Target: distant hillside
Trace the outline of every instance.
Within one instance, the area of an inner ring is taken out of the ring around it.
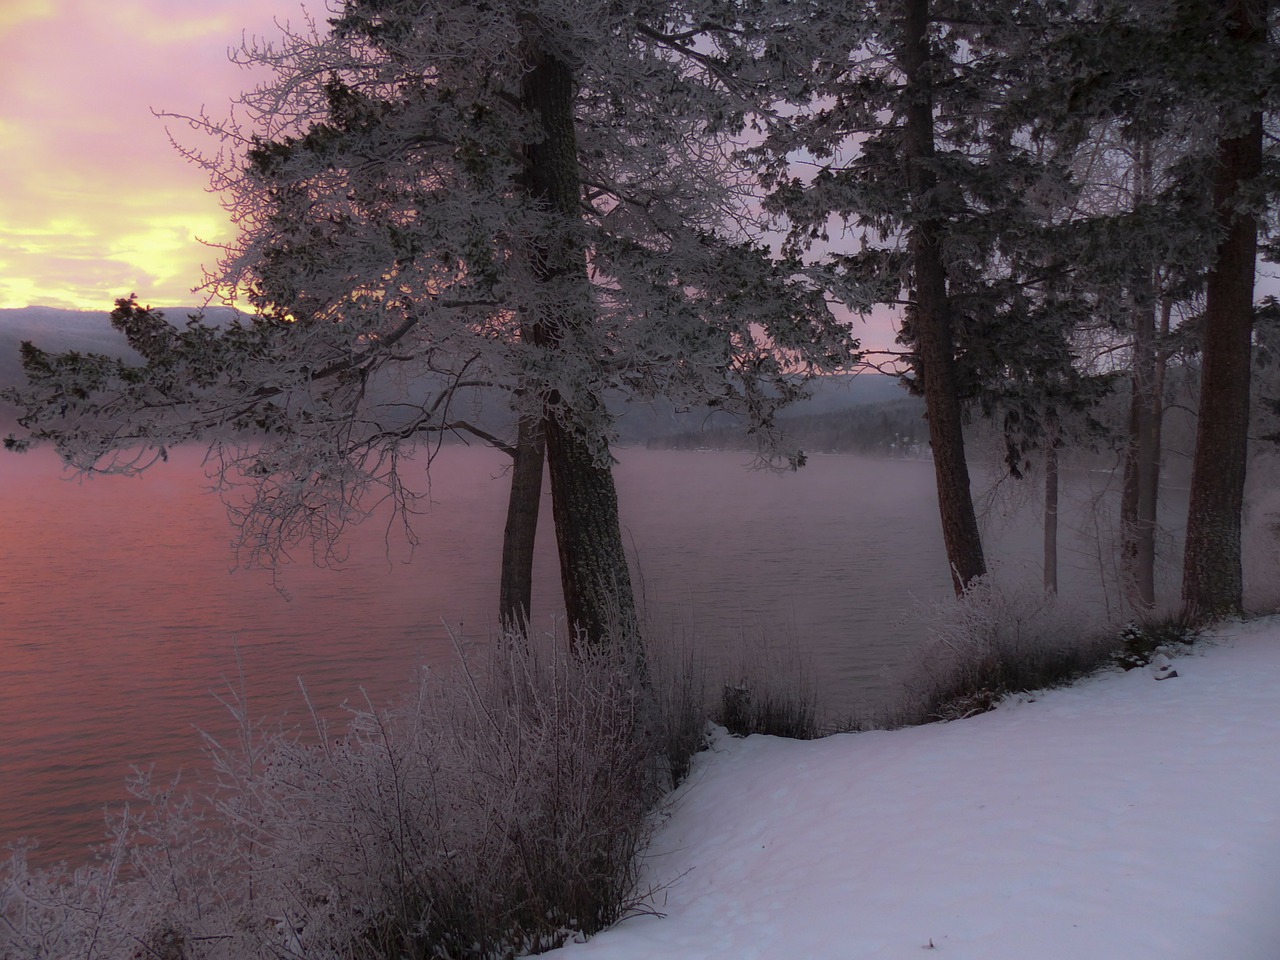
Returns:
[[[609,405],[617,417],[619,440],[624,443],[645,443],[654,448],[682,448],[747,446],[745,429],[736,417],[704,407],[678,412],[668,403],[639,404],[620,401]],[[895,377],[868,373],[857,375],[820,377],[809,383],[810,397],[795,404],[779,416],[790,426],[803,419],[850,411],[901,399],[907,396]]]
[[[133,355],[123,337],[110,326],[109,311],[79,311],[48,307],[33,306],[22,308],[0,309],[0,388],[21,384],[23,379],[19,357],[20,344],[25,339],[46,350],[104,354],[116,356]],[[180,324],[198,308],[192,307],[161,308],[169,319]],[[204,314],[213,321],[232,317],[233,311],[215,306]]]
[[[109,314],[104,311],[75,311],[44,307],[29,307],[16,309],[0,309],[0,388],[23,383],[19,352],[21,341],[28,340],[43,348],[52,350],[103,353],[120,356],[130,353],[122,336],[110,327]]]
[[[816,450],[848,444],[851,431],[881,438],[886,429],[907,435],[912,418],[918,419],[913,408],[901,407],[906,394],[894,378],[878,374],[820,377],[809,385],[812,396],[783,414],[790,429],[804,431],[806,449]],[[46,350],[91,352],[119,356],[132,354],[121,335],[111,328],[107,311],[76,311],[46,307],[29,307],[17,309],[0,309],[0,388],[24,383],[19,356],[21,342],[28,339]],[[703,408],[678,412],[669,402],[634,403],[618,398],[608,404],[617,417],[618,438],[624,444],[649,443],[656,446],[734,446],[745,442],[745,433],[735,418]],[[510,416],[498,391],[476,391],[455,406],[467,412],[467,419],[497,434],[510,431]],[[170,319],[180,323],[196,308],[163,308]],[[6,430],[11,428],[13,413],[0,407],[0,418]],[[230,316],[230,310],[210,310],[211,316]],[[872,415],[865,412],[871,406],[879,412]]]
[[[895,399],[857,401],[854,397],[847,397],[845,406],[812,412],[803,404],[797,404],[793,410],[780,414],[777,421],[791,441],[807,453],[855,453],[893,455],[918,455],[927,449],[927,427],[924,421],[924,404],[922,399],[908,396],[891,378],[881,378],[894,387],[898,395]],[[754,444],[743,425],[736,423],[677,433],[648,440],[650,448],[686,449],[708,448],[719,449],[751,449]]]
[[[50,307],[33,307],[0,309],[0,389],[23,384],[24,380],[20,359],[20,346],[23,341],[30,341],[42,349],[61,352],[74,351],[124,357],[137,357],[127,345],[123,335],[111,328],[109,311],[79,311]],[[182,324],[188,315],[196,311],[194,307],[161,308],[169,319]],[[0,402],[0,426],[6,431],[12,429],[15,411]],[[214,321],[232,316],[232,310],[214,307],[205,314]]]

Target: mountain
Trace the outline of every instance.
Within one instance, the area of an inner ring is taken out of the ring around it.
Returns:
[[[130,353],[122,336],[110,327],[108,312],[102,311],[77,311],[47,307],[28,307],[15,309],[0,309],[0,388],[22,384],[23,378],[19,353],[21,342],[25,340],[49,350],[104,353],[120,356]]]
[[[20,360],[20,343],[26,339],[47,350],[101,353],[116,356],[132,355],[122,336],[112,328],[106,311],[81,311],[35,306],[16,309],[0,309],[0,389],[24,383]],[[735,418],[703,408],[678,412],[669,402],[637,403],[618,398],[608,404],[617,417],[618,439],[627,445],[680,436],[684,441],[701,434],[737,430]],[[872,373],[817,378],[810,385],[811,397],[787,409],[786,418],[823,416],[862,407],[899,401],[907,395],[894,377]],[[467,418],[496,434],[509,430],[510,417],[496,391],[485,391],[489,395],[473,397],[467,404],[476,412]],[[196,307],[162,308],[170,319],[179,322]],[[205,315],[216,320],[233,314],[225,308],[211,308]],[[12,411],[0,410],[0,419],[11,423]]]

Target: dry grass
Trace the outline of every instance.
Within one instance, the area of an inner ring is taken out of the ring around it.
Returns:
[[[890,709],[879,725],[891,727],[957,719],[988,711],[1006,696],[1067,684],[1112,662],[1117,645],[1115,628],[1091,617],[1089,612],[1030,583],[1004,585],[989,577],[973,583],[964,599],[929,605],[923,618],[930,636],[904,681],[904,693],[898,705]]]
[[[358,709],[345,730],[305,736],[252,723],[238,694],[225,701],[240,722],[239,742],[210,745],[215,778],[194,793],[136,783],[140,804],[118,820],[114,837],[95,862],[77,870],[33,871],[18,852],[0,878],[0,958],[54,957],[225,958],[503,958],[544,951],[575,935],[595,932],[642,905],[645,892],[637,887],[638,855],[648,839],[657,793],[657,747],[649,729],[651,697],[626,660],[603,653],[569,654],[563,644],[508,638],[446,676],[424,675],[413,695],[392,710]]]

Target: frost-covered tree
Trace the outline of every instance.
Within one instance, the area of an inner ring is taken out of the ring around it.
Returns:
[[[1102,320],[1132,332],[1129,348],[1135,359],[1132,454],[1124,505],[1134,569],[1150,569],[1157,480],[1159,327],[1164,314],[1205,276],[1221,275],[1228,247],[1219,248],[1222,236],[1241,232],[1266,202],[1257,172],[1225,174],[1224,144],[1237,142],[1246,119],[1256,135],[1275,89],[1275,62],[1263,30],[1246,43],[1238,23],[1273,23],[1255,0],[1225,5],[1205,0],[1098,3],[1035,2],[1013,5],[972,0],[867,0],[844,6],[807,80],[794,124],[776,129],[769,142],[776,188],[771,201],[793,220],[792,249],[829,245],[839,251],[825,261],[830,288],[853,309],[900,305],[909,382],[926,397],[944,534],[958,590],[986,567],[969,492],[962,423],[969,409],[1002,419],[1011,469],[1062,415],[1097,400],[1099,383],[1081,375],[1073,350],[1073,331]],[[1244,446],[1239,389],[1249,380],[1243,328],[1250,298],[1241,294],[1205,330],[1232,329],[1234,361],[1216,368],[1206,341],[1207,395],[1226,399],[1235,420],[1207,409],[1204,464],[1233,462]],[[1080,167],[1101,130],[1118,130],[1143,183],[1124,209],[1101,210]],[[1217,531],[1208,538],[1231,552],[1240,499],[1225,492],[1226,476],[1241,472],[1207,467],[1201,485],[1215,494],[1194,495],[1188,569],[1201,566],[1196,528],[1203,520]],[[1156,179],[1143,153],[1157,146],[1173,153]],[[1233,566],[1224,555],[1207,563],[1215,570]],[[1240,272],[1249,255],[1230,255]],[[1133,592],[1149,598],[1148,583]]]
[[[774,409],[799,395],[805,376],[851,362],[856,344],[827,308],[823,292],[753,239],[750,171],[736,161],[736,142],[766,77],[754,54],[768,52],[729,21],[735,8],[705,2],[624,4],[602,0],[346,0],[330,20],[242,50],[245,61],[272,69],[273,77],[241,99],[239,119],[194,121],[221,141],[217,154],[202,156],[241,231],[208,282],[225,297],[247,293],[254,316],[222,328],[194,321],[182,330],[128,301],[113,315],[143,363],[24,350],[30,386],[18,394],[27,431],[10,446],[51,441],[71,464],[85,470],[132,470],[176,443],[207,439],[220,480],[248,491],[236,514],[250,559],[276,560],[281,550],[304,540],[327,544],[381,501],[407,517],[416,496],[402,467],[409,452],[450,432],[469,431],[506,447],[515,457],[503,588],[504,620],[527,611],[527,568],[545,447],[568,615],[591,641],[631,628],[634,615],[611,472],[609,396],[666,397],[681,405],[707,403],[748,417],[767,457],[787,459],[771,426]],[[488,435],[467,415],[468,390],[499,388],[519,429],[515,440]]]
[[[1201,398],[1183,574],[1183,605],[1189,615],[1203,617],[1239,611],[1241,602],[1240,530],[1246,465],[1255,260],[1259,217],[1274,203],[1277,178],[1264,162],[1264,117],[1274,116],[1280,90],[1275,51],[1276,17],[1267,0],[1151,0],[1141,3],[1098,3],[1071,7],[1064,32],[1059,102],[1075,116],[1059,119],[1059,126],[1102,120],[1122,123],[1134,145],[1160,143],[1176,155],[1163,174],[1167,184],[1142,211],[1156,228],[1131,249],[1129,261],[1144,270],[1163,267],[1167,276],[1205,282],[1206,300],[1201,337]],[[1135,384],[1152,368],[1150,336],[1135,343]],[[1149,306],[1158,300],[1151,279],[1130,285]],[[1149,497],[1146,481],[1134,489],[1133,505]],[[1164,249],[1163,260],[1149,259],[1153,246]],[[1133,516],[1143,524],[1142,510],[1130,508]],[[1163,206],[1165,216],[1149,217]],[[1152,324],[1145,317],[1138,333]]]
[[[1208,275],[1202,356],[1201,395],[1184,559],[1182,599],[1187,614],[1199,618],[1242,612],[1241,530],[1247,457],[1255,276],[1263,162],[1263,114],[1268,106],[1274,109],[1280,99],[1280,72],[1276,69],[1277,47],[1267,35],[1275,26],[1267,0],[1224,0],[1209,30],[1219,65],[1236,82],[1228,84],[1229,95],[1222,100],[1213,178],[1213,207],[1220,231],[1216,254]]]
[[[1060,128],[1073,156],[1072,173],[1077,186],[1071,229],[1072,286],[1089,307],[1087,320],[1077,325],[1077,335],[1113,374],[1128,381],[1128,418],[1111,428],[1123,469],[1120,510],[1121,547],[1120,563],[1123,594],[1134,610],[1150,610],[1154,605],[1166,371],[1172,347],[1174,322],[1193,312],[1210,249],[1205,230],[1206,202],[1184,190],[1176,169],[1197,140],[1194,131],[1168,117],[1160,133],[1106,112],[1086,124],[1078,113],[1048,120]],[[1074,145],[1069,127],[1084,127],[1088,129]]]
[[[1070,342],[1072,301],[1055,291],[1067,268],[1052,211],[1068,209],[1069,178],[1059,159],[1044,149],[1021,103],[1042,62],[1043,21],[1036,5],[915,0],[866,0],[842,6],[803,89],[810,97],[789,126],[778,126],[768,142],[776,188],[770,202],[792,220],[791,249],[802,250],[831,241],[825,274],[833,292],[855,311],[886,304],[903,309],[900,341],[905,349],[905,380],[925,397],[946,551],[958,592],[986,571],[986,562],[972,499],[963,430],[968,410],[976,405],[1004,420],[1014,470],[1030,444],[1042,441],[1045,405],[1075,402],[1076,376]]]

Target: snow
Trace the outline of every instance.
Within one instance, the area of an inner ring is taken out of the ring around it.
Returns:
[[[736,740],[721,731],[676,795],[646,860],[647,881],[662,888],[652,901],[659,915],[633,916],[591,940],[562,948],[567,960],[700,960],[706,958],[793,960],[938,957],[1025,960],[1122,958],[1276,960],[1280,949],[1280,617],[1222,627],[1211,640],[1173,658],[1177,676],[1157,682],[1148,669],[1108,672],[1069,688],[1036,694],[965,721],[895,731],[845,734],[807,743],[760,736]]]

